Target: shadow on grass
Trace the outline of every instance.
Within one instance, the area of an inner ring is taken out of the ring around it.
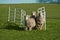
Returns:
[[[25,27],[21,27],[17,24],[13,22],[6,22],[8,23],[3,23],[1,27],[0,28],[0,29],[4,29],[13,30],[23,31],[27,31],[25,29]],[[34,27],[33,30],[36,30],[36,27]]]
[[[3,29],[14,30],[24,31],[24,27],[18,27],[20,26],[12,22],[6,22],[8,23],[4,23],[2,27],[0,29]]]

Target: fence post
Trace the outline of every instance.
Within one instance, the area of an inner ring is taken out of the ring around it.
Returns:
[[[14,14],[14,23],[16,20],[16,9],[15,7]]]
[[[8,21],[10,21],[10,8],[9,6],[8,17]]]

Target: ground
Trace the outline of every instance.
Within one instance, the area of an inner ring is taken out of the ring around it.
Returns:
[[[0,4],[0,40],[60,40],[60,4]],[[7,23],[7,19],[8,15],[7,17],[8,13],[8,11],[9,5],[12,9],[17,8],[22,8],[26,10],[27,12],[27,14],[29,14],[33,11],[35,11],[40,7],[45,6],[46,7],[47,19],[47,30],[46,31],[44,30],[40,31],[38,30],[26,31],[18,29],[17,30],[15,29],[4,29],[5,25],[3,24]]]

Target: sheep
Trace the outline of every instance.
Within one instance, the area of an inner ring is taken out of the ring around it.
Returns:
[[[34,26],[35,28],[36,22],[35,24],[35,19],[31,16],[30,15],[26,15],[25,19],[25,23],[26,27],[25,29],[31,31]]]
[[[37,28],[40,30],[42,30],[43,24],[44,21],[42,20],[44,19],[43,16],[42,11],[39,11],[38,16],[37,14],[36,20]]]

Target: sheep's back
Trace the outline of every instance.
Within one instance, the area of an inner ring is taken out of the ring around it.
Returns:
[[[31,18],[30,19],[31,25],[33,28],[36,24],[35,19]]]
[[[35,20],[36,19],[30,18],[27,20],[26,21],[26,26],[29,27],[34,27],[36,25]]]

